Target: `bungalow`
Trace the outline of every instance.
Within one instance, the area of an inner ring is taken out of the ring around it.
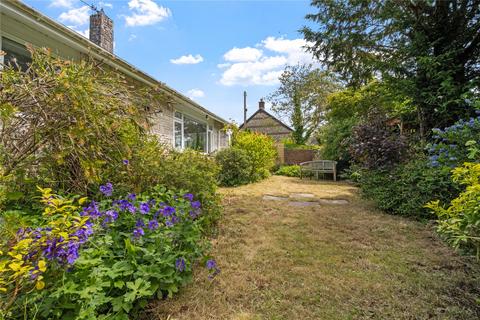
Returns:
[[[158,136],[161,141],[178,149],[193,148],[209,153],[228,145],[228,139],[226,134],[222,129],[228,122],[182,94],[155,79],[117,56],[113,52],[113,21],[101,10],[96,10],[90,17],[90,40],[17,0],[0,0],[0,47],[7,55],[0,57],[0,65],[14,58],[20,66],[26,66],[30,60],[30,56],[24,45],[28,43],[36,47],[49,47],[55,55],[72,61],[91,57],[124,74],[128,80],[148,88],[158,88],[168,96],[171,102],[166,105],[161,106],[160,112],[149,112],[158,108],[145,107],[150,124],[149,130]]]

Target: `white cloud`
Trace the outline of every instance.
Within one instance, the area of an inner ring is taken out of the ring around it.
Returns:
[[[195,88],[188,91],[188,96],[191,98],[200,98],[205,97],[205,93],[202,90],[198,89]]]
[[[141,26],[152,25],[157,23],[171,16],[171,11],[167,8],[159,5],[151,0],[131,0],[128,4],[128,6],[131,11],[131,15],[125,17],[127,27],[128,26]]]
[[[259,59],[262,55],[262,51],[258,49],[249,47],[241,48],[234,47],[234,48],[225,53],[223,57],[226,61],[233,62],[240,62],[255,61]]]
[[[202,56],[198,54],[194,56],[191,54],[187,55],[185,55],[180,57],[176,59],[171,59],[170,62],[174,64],[197,64],[204,61],[203,57]]]
[[[234,48],[226,52],[223,59],[228,63],[217,64],[217,67],[224,70],[221,78],[220,83],[227,86],[240,85],[275,85],[279,83],[278,79],[287,65],[294,65],[298,63],[316,63],[311,55],[305,51],[304,47],[308,43],[303,39],[286,39],[282,37],[277,38],[273,37],[268,37],[260,43],[256,45],[257,48],[248,47],[242,48]]]
[[[87,6],[82,6],[82,7],[69,10],[69,11],[61,13],[58,19],[62,22],[71,24],[75,26],[80,26],[88,23],[89,21],[89,12],[90,8]]]
[[[232,63],[220,63],[222,64],[217,64],[217,67],[221,69],[229,67],[231,64]]]
[[[113,4],[105,2],[100,2],[99,4],[99,8],[113,8]]]
[[[48,6],[53,7],[67,8],[71,8],[73,7],[73,3],[77,0],[51,0],[50,5]]]
[[[88,39],[89,39],[89,28],[86,29],[82,31],[83,30],[78,30],[74,28],[72,28],[72,29]]]
[[[136,39],[137,37],[137,35],[135,34],[131,34],[128,39],[128,41],[132,41]]]

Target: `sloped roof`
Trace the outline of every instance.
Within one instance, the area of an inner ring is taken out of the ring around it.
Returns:
[[[242,124],[239,128],[242,129],[246,123],[247,123],[257,115],[257,114],[262,113],[266,114],[268,116],[283,127],[292,132],[293,131],[295,131],[290,127],[274,116],[268,112],[264,109],[257,109],[257,111],[250,116],[246,121],[246,122]]]

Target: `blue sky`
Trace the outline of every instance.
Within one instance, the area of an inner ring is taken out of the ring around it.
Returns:
[[[258,100],[274,91],[278,85],[278,76],[287,64],[311,62],[311,56],[303,51],[302,47],[305,43],[298,31],[306,22],[304,18],[306,14],[312,11],[308,1],[202,1],[114,0],[97,1],[89,0],[88,2],[104,8],[106,14],[114,20],[115,54],[173,88],[183,93],[223,118],[236,120],[240,124],[243,119],[243,90],[247,91],[248,96],[249,116],[256,110]],[[24,2],[50,17],[83,34],[88,36],[88,17],[91,11],[79,0],[25,0]]]

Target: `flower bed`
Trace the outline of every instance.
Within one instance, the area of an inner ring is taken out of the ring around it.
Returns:
[[[202,220],[206,218],[202,211],[202,204],[190,193],[176,193],[160,186],[147,193],[116,196],[112,184],[108,183],[100,187],[103,197],[99,201],[76,197],[63,197],[53,194],[52,189],[42,189],[43,216],[35,227],[20,229],[1,250],[0,255],[0,274],[1,316],[13,319],[33,318],[64,319],[95,319],[109,317],[116,319],[128,319],[138,314],[152,297],[164,298],[172,296],[183,285],[191,279],[192,266],[201,261],[209,270],[212,277],[219,272],[215,261],[206,256],[209,244],[203,235]]]

